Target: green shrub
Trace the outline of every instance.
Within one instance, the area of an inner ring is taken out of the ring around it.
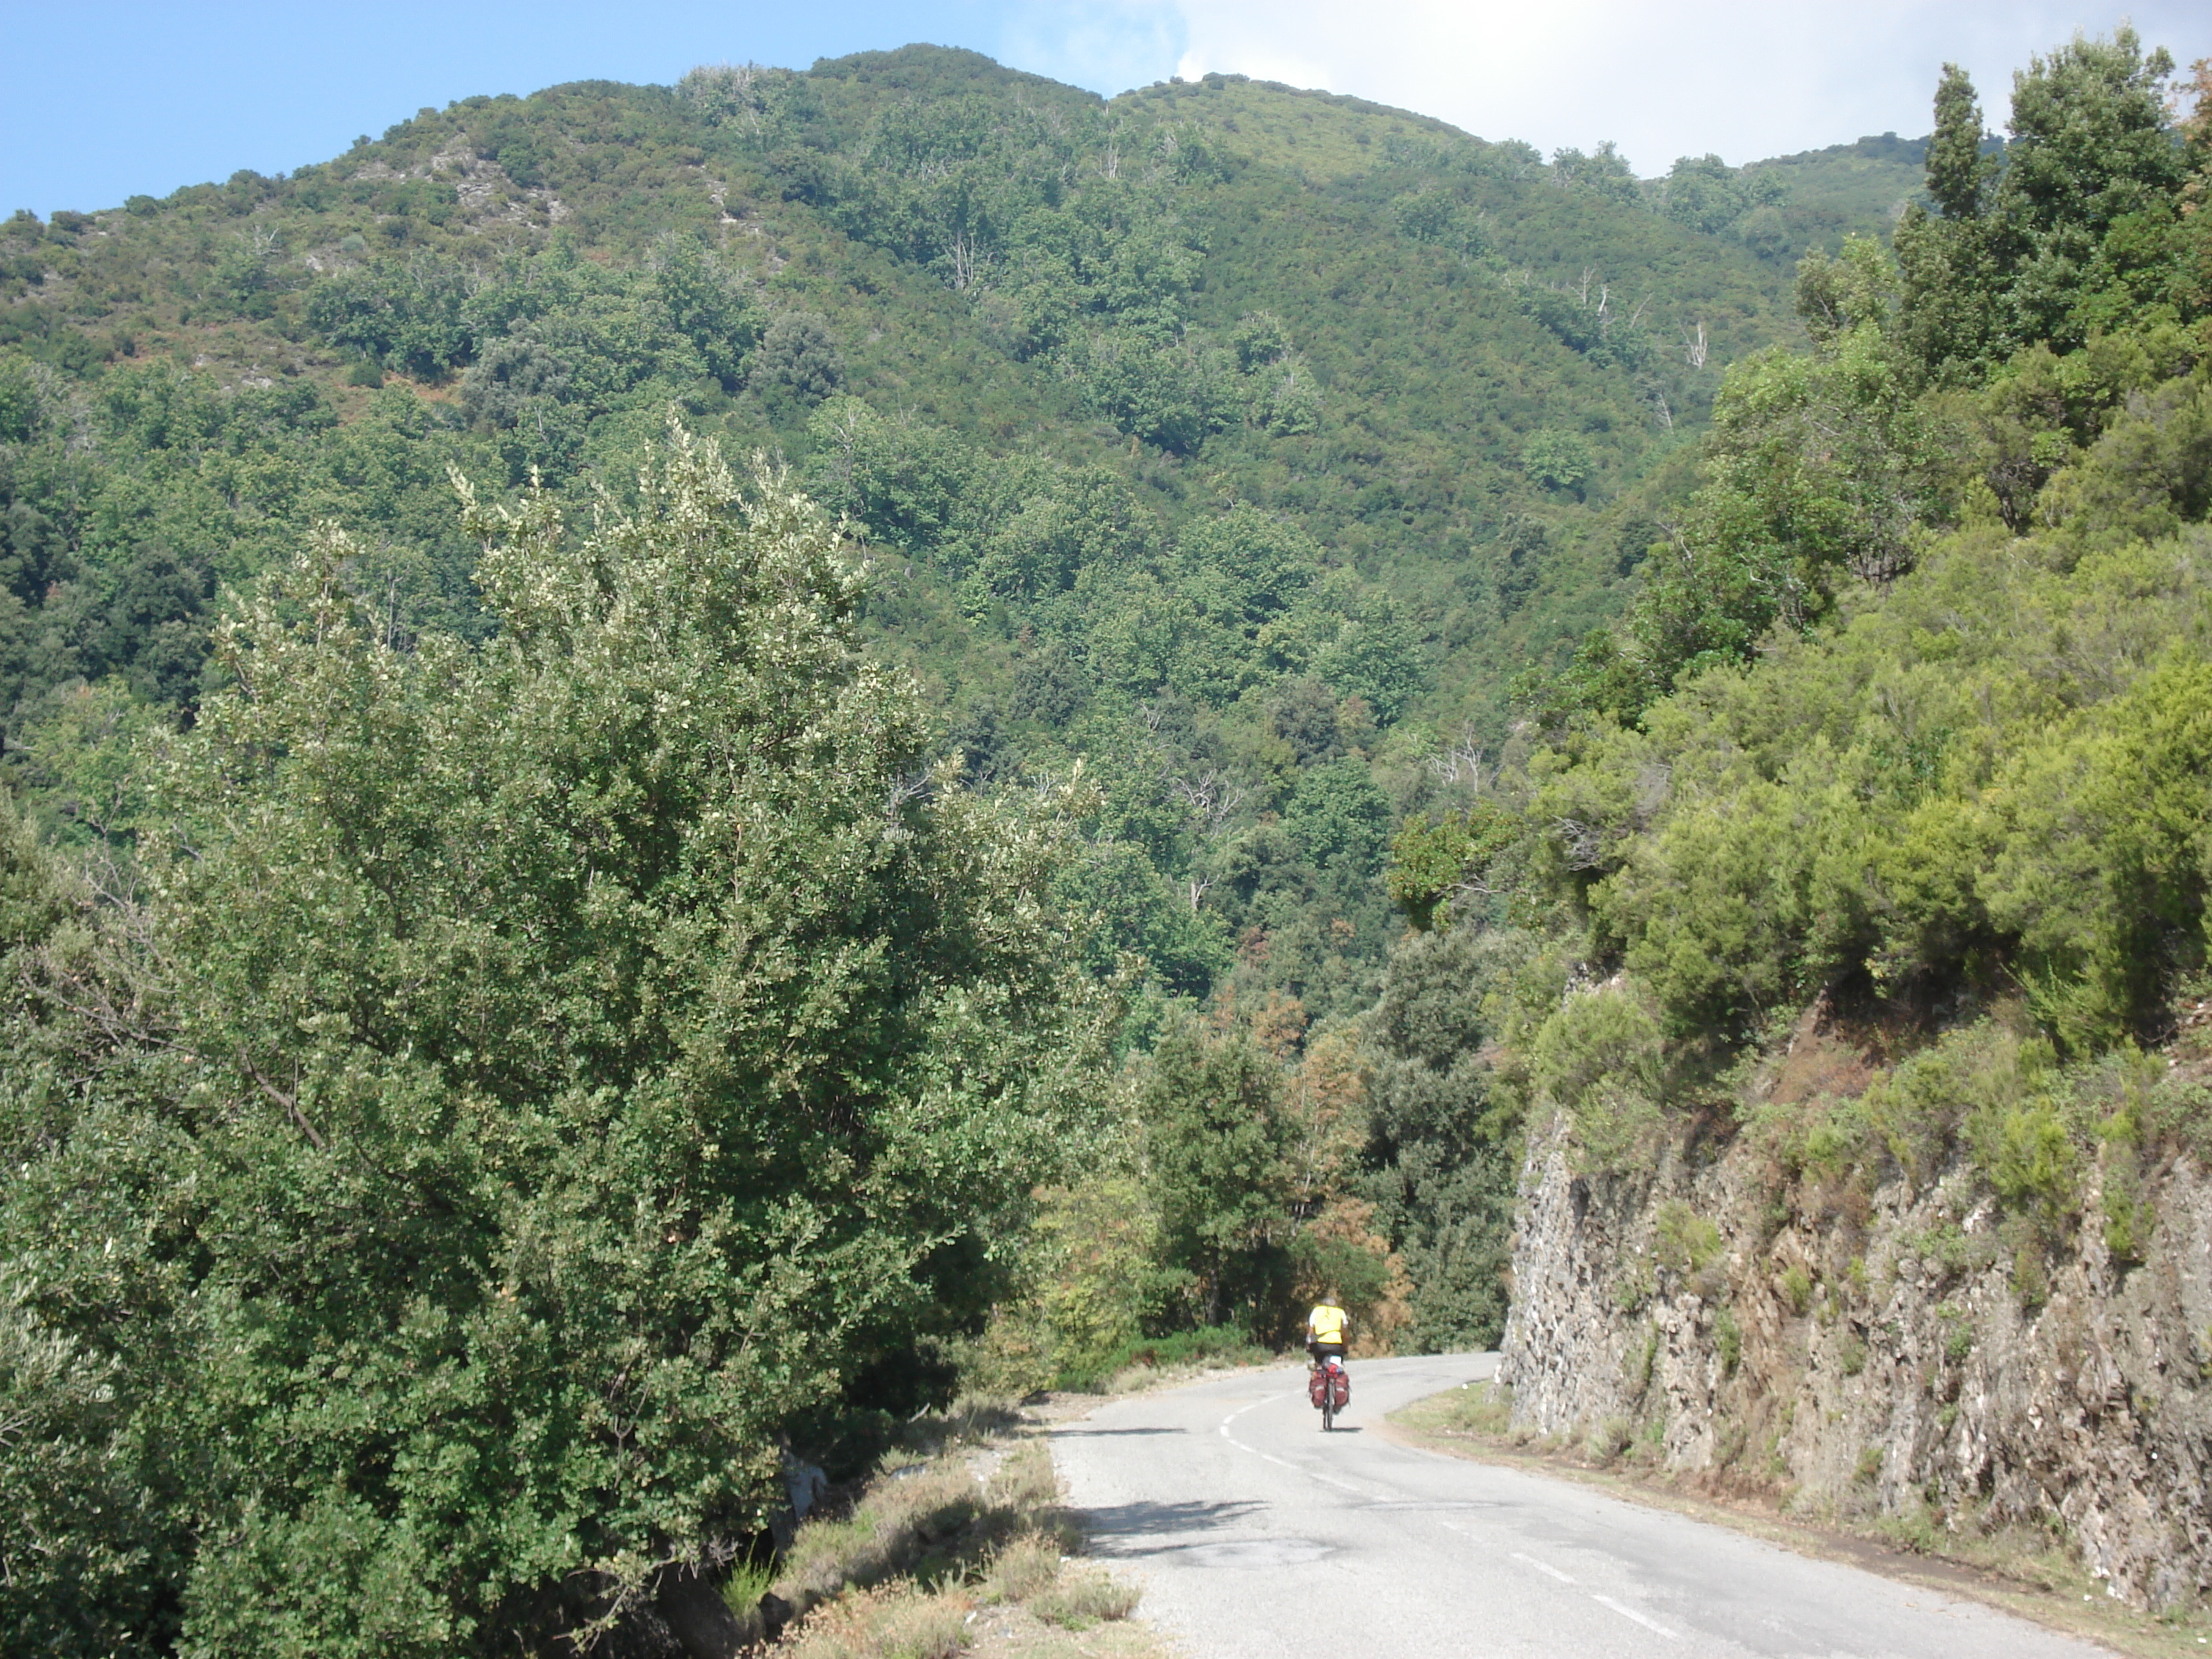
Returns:
[[[1392,841],[1383,883],[1389,896],[1417,930],[1445,929],[1451,926],[1450,898],[1455,889],[1512,847],[1526,831],[1518,816],[1487,799],[1462,816],[1446,816],[1432,825],[1425,814],[1415,813],[1406,821]]]
[[[2100,1190],[2104,1243],[2114,1264],[2124,1269],[2141,1264],[2145,1260],[2156,1221],[2156,1210],[2145,1196],[2140,1168],[2132,1156],[2107,1154]]]
[[[1625,1416],[1605,1419],[1591,1429],[1584,1442],[1585,1455],[1593,1462],[1601,1466],[1608,1465],[1620,1457],[1634,1441],[1635,1425]]]
[[[1656,1322],[1648,1322],[1632,1363],[1630,1372],[1638,1398],[1647,1394],[1655,1376],[1657,1358],[1661,1346],[1661,1336]]]
[[[1731,1468],[1740,1462],[1749,1443],[1749,1426],[1741,1417],[1730,1416],[1718,1422],[1714,1431],[1713,1462],[1718,1468]]]
[[[1577,434],[1547,428],[1531,435],[1522,447],[1522,467],[1531,479],[1549,489],[1576,490],[1590,477],[1595,463],[1589,444]]]
[[[1696,1213],[1684,1200],[1674,1199],[1663,1201],[1655,1215],[1655,1252],[1662,1263],[1680,1274],[1698,1274],[1720,1255],[1724,1242],[1717,1224]]]
[[[2148,1195],[2142,1168],[2143,1110],[2166,1070],[2154,1056],[2121,1062],[2119,1103],[2098,1127],[2097,1138],[2101,1144],[2100,1189],[2105,1245],[2114,1263],[2124,1269],[2144,1261],[2157,1222],[2156,1210]]]
[[[1634,991],[1608,988],[1570,996],[1536,1033],[1534,1057],[1534,1080],[1544,1095],[1569,1113],[1580,1158],[1589,1170],[1608,1170],[1623,1167],[1658,1127],[1662,1038],[1658,1024],[1648,1004]]]
[[[2081,1158],[2056,1103],[2047,1097],[1982,1112],[1970,1127],[1978,1157],[1995,1190],[2008,1209],[2029,1219],[2040,1234],[2056,1242],[2079,1208],[2081,1194]]]
[[[1511,1410],[1511,1389],[1507,1386],[1490,1381],[1468,1383],[1438,1397],[1438,1422],[1445,1430],[1481,1435],[1503,1436],[1510,1426]]]
[[[756,1609],[763,1596],[773,1589],[778,1570],[772,1565],[742,1559],[731,1567],[719,1588],[723,1600],[741,1620]]]
[[[1739,1041],[1761,1013],[1790,1001],[1801,989],[1790,921],[1801,906],[1789,888],[1798,880],[1790,850],[1799,843],[1789,797],[1784,790],[1747,780],[1723,811],[1680,811],[1631,844],[1625,866],[1593,892],[1592,905],[1607,929],[1625,940],[1624,961],[1655,996],[1670,1036],[1686,1036],[1712,1031]]]
[[[1814,1283],[1812,1276],[1802,1264],[1792,1263],[1783,1273],[1778,1282],[1778,1287],[1786,1304],[1793,1315],[1802,1316],[1812,1303]]]
[[[1120,1356],[1141,1337],[1141,1297],[1133,1291],[1152,1270],[1157,1244],[1155,1219],[1143,1184],[1133,1173],[1109,1165],[1073,1186],[1044,1188],[1036,1194],[1030,1258],[1032,1279],[1026,1294],[999,1305],[982,1335],[957,1346],[963,1386],[980,1392],[1018,1397],[1040,1389],[1070,1386],[1065,1378],[1109,1376],[1127,1361]]]
[[[1868,1159],[1869,1125],[1864,1102],[1829,1103],[1805,1126],[1795,1143],[1793,1161],[1802,1172],[1829,1182],[1842,1182],[1863,1170]]]
[[[1616,1309],[1623,1314],[1633,1313],[1646,1305],[1657,1292],[1655,1268],[1649,1258],[1639,1255],[1629,1256],[1613,1279],[1612,1299]]]
[[[1716,1352],[1721,1361],[1723,1376],[1733,1376],[1741,1359],[1743,1340],[1741,1328],[1731,1309],[1723,1306],[1716,1314],[1713,1326]]]
[[[1905,1246],[1945,1278],[1955,1278],[1976,1267],[1980,1254],[1975,1239],[1966,1233],[1956,1223],[1947,1223],[1927,1232],[1907,1239]]]
[[[1055,1070],[1082,1047],[1065,1009],[1067,939],[1036,903],[1049,842],[964,790],[900,796],[935,763],[931,721],[912,690],[864,664],[855,641],[856,574],[831,520],[771,475],[744,491],[709,445],[674,437],[640,488],[641,504],[571,537],[548,496],[469,520],[495,641],[398,640],[349,583],[358,547],[329,527],[225,623],[232,680],[163,760],[176,866],[163,868],[161,934],[193,973],[162,1047],[224,1056],[176,1085],[208,1109],[187,1121],[159,1100],[153,1060],[64,1135],[33,1132],[14,1090],[0,1103],[12,1175],[0,1207],[7,1259],[68,1264],[84,1222],[24,1192],[98,1190],[117,1241],[170,1239],[165,1279],[101,1275],[103,1304],[152,1324],[113,1375],[40,1339],[29,1349],[54,1379],[29,1419],[91,1453],[158,1421],[161,1453],[131,1480],[176,1482],[162,1506],[198,1530],[182,1551],[149,1524],[132,1576],[169,1575],[190,1644],[231,1653],[454,1651],[471,1628],[551,1645],[564,1583],[635,1586],[652,1566],[744,1538],[777,1487],[776,1445],[860,1406],[926,1404],[927,1337],[980,1313],[994,1238],[1061,1162]],[[0,1070],[23,1076],[27,1027],[10,1015]],[[134,1194],[121,1146],[169,1165]],[[583,1400],[611,1403],[606,1434],[577,1427]],[[0,1445],[0,1499],[12,1496],[23,1455]],[[766,1112],[760,1082],[778,1066],[784,1107]],[[64,1277],[40,1300],[89,1304]],[[875,1401],[846,1393],[873,1366]]]
[[[1943,1333],[1943,1350],[1946,1358],[1954,1364],[1962,1363],[1972,1352],[1975,1338],[1970,1317],[1966,1310],[1952,1304],[1938,1305],[1936,1313]]]
[[[1867,1088],[1862,1104],[1869,1122],[1898,1164],[1917,1186],[1927,1184],[1949,1155],[1963,1129],[1971,1135],[1984,1133],[1989,1124],[2045,1085],[2057,1066],[2054,1050],[2044,1041],[2024,1037],[1999,1020],[1985,1020],[1946,1034],[1935,1044],[1912,1055]],[[1988,1147],[1977,1146],[1986,1170],[1990,1162]]]

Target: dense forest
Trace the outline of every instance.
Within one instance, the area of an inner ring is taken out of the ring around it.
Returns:
[[[777,1500],[780,1453],[859,1468],[895,1418],[967,1389],[1083,1385],[1146,1343],[1283,1342],[1302,1297],[1335,1289],[1374,1349],[1494,1341],[1522,1136],[1562,1112],[1594,1168],[1629,1158],[1667,1114],[1707,1112],[1808,1002],[1844,1009],[1925,1060],[1915,1082],[1784,1131],[1784,1157],[1848,1164],[1970,1145],[2013,1203],[2023,1263],[2074,1165],[2197,1121],[2178,1096],[2118,1132],[2095,1079],[2166,1034],[2205,966],[2207,319],[2212,302],[2212,82],[2176,118],[2171,62],[2128,33],[2060,47],[2020,77],[2002,141],[1955,70],[1938,88],[1933,129],[1732,169],[1710,155],[1639,179],[1609,145],[1545,156],[1397,111],[1219,76],[1100,100],[959,52],[913,47],[786,70],[710,65],[668,88],[592,82],[424,111],[330,163],[0,226],[0,942],[7,960],[0,1260],[0,1626],[9,1646],[76,1653],[460,1652],[564,1642],[751,1547]]]

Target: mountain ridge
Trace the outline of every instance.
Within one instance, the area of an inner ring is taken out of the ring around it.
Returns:
[[[9,702],[18,727],[72,673],[117,672],[188,707],[195,668],[137,665],[132,638],[200,624],[219,582],[246,582],[319,513],[337,512],[380,546],[397,615],[422,626],[469,627],[468,549],[440,520],[446,466],[518,486],[532,465],[572,495],[624,477],[671,403],[733,450],[781,453],[812,477],[849,466],[815,428],[825,386],[869,407],[882,463],[927,495],[996,455],[1107,470],[1170,538],[1237,503],[1303,526],[1321,563],[1394,617],[1398,664],[1334,691],[1383,714],[1354,747],[1377,754],[1395,723],[1503,732],[1504,683],[1529,659],[1565,651],[1625,602],[1656,500],[1675,488],[1721,366],[1745,349],[1794,335],[1782,267],[1735,240],[1677,223],[1583,157],[1553,162],[1381,106],[1218,76],[1102,99],[957,52],[908,48],[827,62],[805,73],[722,67],[665,88],[580,81],[524,98],[465,98],[281,179],[246,173],[102,213],[0,225],[0,346],[61,379],[30,393],[15,435],[86,422],[106,434],[79,455],[25,447],[3,488],[48,528],[23,537]],[[915,562],[895,610],[992,614],[982,632],[930,623],[934,646],[908,653],[960,726],[1004,721],[1036,594],[957,595],[943,558]],[[755,360],[776,317],[814,317],[822,370],[774,380]],[[1364,167],[1311,179],[1277,152],[1291,131]],[[918,533],[847,495],[867,536],[912,559]],[[1370,904],[1361,953],[1380,951],[1382,914]],[[1264,708],[1234,716],[1271,744]],[[981,276],[956,268],[975,237]]]

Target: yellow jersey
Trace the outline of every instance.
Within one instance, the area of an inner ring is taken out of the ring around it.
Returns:
[[[1325,1304],[1315,1307],[1310,1315],[1308,1323],[1310,1340],[1319,1344],[1344,1345],[1348,1318],[1343,1309]]]

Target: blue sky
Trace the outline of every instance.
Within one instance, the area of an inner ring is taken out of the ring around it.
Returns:
[[[1099,0],[1052,5],[1032,0],[812,0],[806,4],[669,0],[635,9],[549,1],[468,4],[391,0],[373,8],[258,3],[34,5],[8,0],[0,24],[9,73],[0,109],[0,210],[98,209],[249,167],[269,173],[325,158],[429,105],[586,78],[667,82],[699,62],[749,60],[802,68],[817,58],[920,40],[969,46],[1015,65],[1105,92],[1217,69],[1346,92],[1436,114],[1490,138],[1521,137],[1547,149],[1616,139],[1640,173],[1662,173],[1676,155],[1717,151],[1736,162],[1884,131],[1923,132],[1937,67],[1948,58],[1967,64],[2000,124],[2011,70],[2077,30],[2109,31],[2119,15],[2025,0],[1857,0],[1857,3],[1745,4],[1737,0]],[[2130,7],[2138,29],[2185,63],[2212,53],[2212,5],[2155,0]]]

